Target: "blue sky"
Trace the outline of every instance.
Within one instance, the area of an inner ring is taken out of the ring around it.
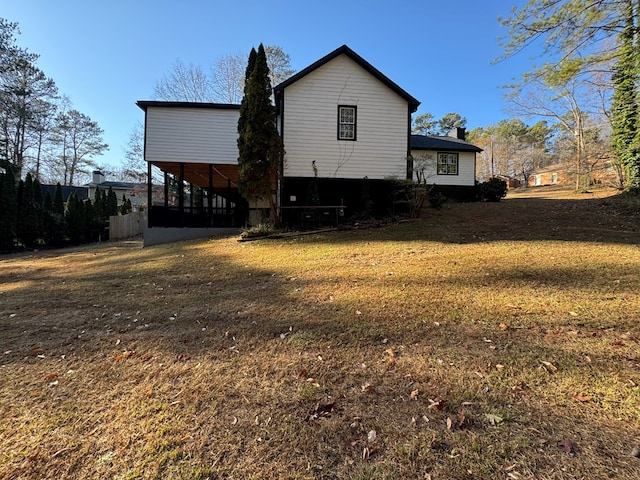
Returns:
[[[501,86],[508,83],[530,67],[531,58],[536,52],[529,51],[494,66],[490,62],[502,52],[496,39],[507,33],[497,22],[497,16],[507,16],[513,5],[522,5],[524,0],[393,1],[327,0],[308,2],[304,0],[175,0],[109,0],[96,2],[84,0],[3,0],[2,17],[18,23],[21,31],[16,43],[40,55],[38,66],[57,83],[61,93],[69,96],[75,107],[98,122],[105,132],[104,139],[111,147],[97,162],[116,167],[121,163],[125,145],[136,122],[143,120],[143,113],[135,105],[136,100],[151,99],[154,86],[178,59],[207,68],[222,54],[245,53],[260,43],[280,46],[291,56],[293,69],[300,70],[345,43],[422,103],[417,114],[431,112],[437,119],[449,112],[457,112],[468,119],[468,128],[491,125],[508,116]]]

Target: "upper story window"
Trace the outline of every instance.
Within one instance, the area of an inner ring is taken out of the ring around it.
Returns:
[[[458,164],[459,162],[458,153],[438,153],[437,160],[437,175],[458,175]]]
[[[338,106],[338,140],[347,140],[356,141],[357,110],[357,106]]]

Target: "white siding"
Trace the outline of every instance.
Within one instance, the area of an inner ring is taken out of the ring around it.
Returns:
[[[473,186],[475,183],[475,164],[476,158],[474,152],[458,152],[459,158],[458,171],[458,175],[438,175],[436,170],[437,156],[438,151],[422,150],[411,151],[414,159],[414,171],[424,166],[427,183],[445,186]]]
[[[237,125],[239,117],[239,110],[233,109],[157,107],[148,107],[146,117],[146,144],[145,159],[149,162],[161,161],[174,162],[197,163],[237,164],[238,155],[237,140]]]
[[[286,150],[284,176],[313,177],[312,161],[315,161],[319,177],[349,178],[360,179],[366,176],[371,179],[382,179],[388,177],[406,178],[406,162],[408,135],[408,102],[402,98],[345,55],[340,55],[296,82],[286,87],[284,93],[284,119],[283,138]],[[357,106],[356,141],[337,141],[337,105]]]

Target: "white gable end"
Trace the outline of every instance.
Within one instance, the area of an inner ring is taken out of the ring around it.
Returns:
[[[406,178],[409,106],[406,101],[346,55],[340,55],[287,87],[284,93],[284,107],[279,124],[286,149],[284,172],[284,177],[314,177],[313,161],[319,177],[360,179],[366,176],[370,179],[382,179],[390,177]],[[357,107],[356,128],[356,141],[338,140],[338,105]]]

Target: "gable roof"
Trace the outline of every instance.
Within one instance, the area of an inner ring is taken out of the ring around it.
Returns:
[[[339,56],[344,54],[397,94],[408,102],[411,108],[411,112],[415,112],[420,104],[420,102],[395,83],[346,45],[342,46],[308,66],[280,84],[274,87],[275,97],[279,97],[283,92],[286,87],[305,77],[305,76]]]
[[[421,135],[411,135],[411,139],[410,146],[411,150],[429,150],[452,151],[480,152],[484,151],[481,148],[462,140],[453,137],[449,137]]]

